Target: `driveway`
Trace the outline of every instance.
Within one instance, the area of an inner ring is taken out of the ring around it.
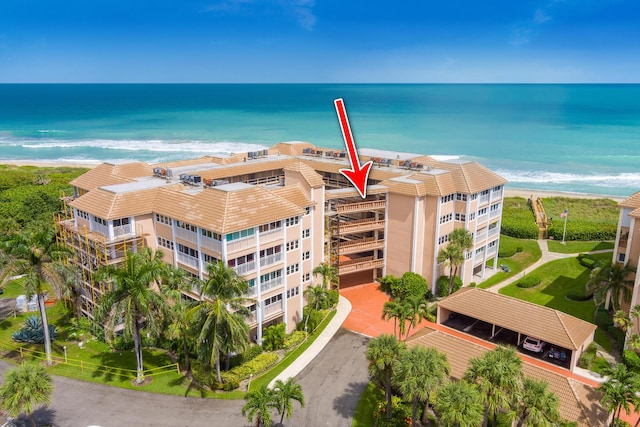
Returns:
[[[139,426],[196,427],[213,425],[219,427],[235,427],[252,425],[240,414],[244,401],[205,399],[171,396],[117,388],[54,376],[54,394],[51,406],[36,411],[37,423],[63,427],[81,427],[94,425],[105,427]],[[302,410],[296,402],[292,419],[284,423],[288,426],[350,426],[359,397],[367,382],[367,366],[364,354],[367,339],[341,329],[323,350],[297,377],[303,388],[307,404]],[[12,365],[0,360],[0,370],[3,374]]]

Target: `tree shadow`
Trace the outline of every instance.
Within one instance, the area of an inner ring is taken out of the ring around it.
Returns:
[[[56,411],[49,407],[42,406],[33,411],[33,418],[37,426],[55,426],[55,415]],[[24,414],[21,414],[20,417],[14,419],[13,422],[16,426],[23,427],[32,426],[29,417]]]
[[[102,377],[105,382],[126,381],[135,378],[136,374],[131,369],[122,367],[122,368],[117,367],[123,365],[124,357],[127,352],[123,351],[109,351],[91,356],[95,364],[101,365],[101,367],[97,368],[93,366],[89,369],[93,369],[92,376],[94,378],[98,378]]]
[[[362,382],[350,382],[342,395],[341,395],[333,399],[333,409],[344,418],[349,418],[353,417],[360,397],[364,391],[368,383],[366,380]]]

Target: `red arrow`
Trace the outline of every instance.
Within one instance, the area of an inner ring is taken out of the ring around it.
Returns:
[[[335,107],[337,112],[350,163],[352,169],[340,169],[339,172],[349,180],[359,192],[360,196],[364,199],[366,196],[366,188],[368,176],[372,165],[372,161],[367,162],[361,166],[359,160],[349,123],[343,99],[339,98],[334,100]]]

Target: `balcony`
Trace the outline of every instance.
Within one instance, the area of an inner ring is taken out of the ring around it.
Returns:
[[[501,210],[499,209],[490,212],[490,218],[494,218],[500,216],[501,214]]]
[[[114,235],[115,238],[124,237],[135,233],[132,225],[130,224],[126,224],[128,225],[125,225],[113,227]]]
[[[261,284],[260,286],[261,292],[265,292],[269,290],[283,285],[283,277],[276,277],[278,278],[274,278],[262,283]]]
[[[357,212],[362,211],[378,210],[386,208],[386,200],[380,201],[369,201],[357,203],[348,204],[336,206],[336,212],[341,213]]]
[[[489,257],[493,255],[497,252],[497,245],[495,245],[493,246],[488,248],[486,252],[486,256]]]
[[[253,271],[256,269],[256,263],[255,261],[251,261],[246,263],[232,267],[236,272],[237,274],[241,276]]]
[[[491,196],[492,200],[497,200],[502,198],[503,194],[503,190],[499,190],[501,191],[492,191]]]
[[[500,230],[500,228],[499,226],[495,226],[497,227],[490,228],[488,232],[488,236],[491,237],[496,235],[499,234]]]
[[[489,194],[485,194],[487,195],[480,196],[478,201],[479,205],[483,205],[489,203]]]
[[[485,228],[481,230],[476,234],[476,238],[475,241],[476,243],[481,242],[487,239],[488,236],[487,229]]]
[[[201,246],[204,248],[211,250],[215,252],[220,253],[222,252],[222,242],[205,236],[201,236]]]
[[[283,235],[282,232],[282,228],[278,228],[276,229],[263,232],[260,232],[259,235],[261,245],[263,245],[268,242],[274,241],[280,239],[282,239]]]
[[[366,238],[347,242],[343,242],[338,245],[338,254],[343,255],[377,249],[384,249],[384,240],[372,238]]]
[[[175,235],[176,237],[189,242],[193,243],[197,243],[197,234],[194,232],[180,227],[176,227],[175,230]]]
[[[339,274],[344,274],[361,271],[369,270],[377,268],[382,268],[384,265],[384,259],[375,259],[372,257],[365,257],[361,258],[357,258],[342,262],[339,265]]]
[[[231,253],[247,249],[248,248],[254,248],[256,245],[256,240],[254,236],[250,236],[244,238],[232,241],[227,243],[227,253]]]
[[[97,233],[101,234],[107,238],[108,239],[110,239],[110,234],[107,225],[103,225],[96,222],[92,222],[91,227],[91,231]]]
[[[350,221],[338,224],[339,232],[342,234],[376,230],[377,229],[384,229],[385,225],[385,220],[365,219],[360,220]]]
[[[197,269],[199,268],[199,260],[196,258],[180,252],[177,252],[177,256],[178,262],[179,262]]]
[[[279,252],[262,258],[260,258],[260,266],[263,267],[269,266],[273,264],[281,262],[283,257],[283,253]]]
[[[282,314],[283,312],[283,302],[281,301],[276,303],[264,306],[263,309],[263,320],[267,319],[267,318]]]

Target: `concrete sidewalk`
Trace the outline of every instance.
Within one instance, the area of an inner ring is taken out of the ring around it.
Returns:
[[[487,289],[492,292],[497,293],[503,288],[523,278],[528,272],[532,272],[539,267],[549,262],[561,259],[577,257],[581,252],[564,254],[566,253],[549,252],[547,240],[541,239],[543,240],[537,240],[542,255],[540,259],[528,267],[523,271]],[[602,250],[587,252],[589,254],[596,254],[609,252],[613,253],[613,250],[605,249],[607,250]]]
[[[285,381],[289,378],[297,375],[321,352],[338,331],[351,311],[352,307],[351,303],[345,297],[340,296],[336,309],[336,313],[327,326],[311,345],[297,359],[270,382],[269,387],[273,387],[277,380]]]

